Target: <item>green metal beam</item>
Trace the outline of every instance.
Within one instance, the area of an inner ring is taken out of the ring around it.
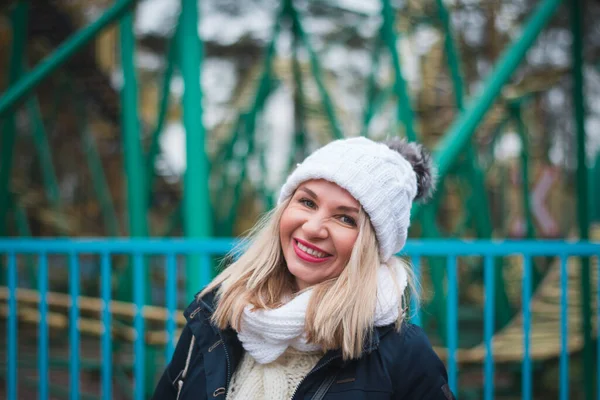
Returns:
[[[394,27],[394,11],[389,0],[382,0],[383,5],[382,10],[383,23],[382,27],[382,31],[384,42],[390,53],[395,76],[394,85],[394,90],[397,97],[397,119],[402,122],[405,128],[405,134],[409,141],[416,141],[416,131],[414,125],[414,113],[412,109],[410,96],[409,95],[407,85],[402,72],[400,56],[397,46],[397,39]]]
[[[298,32],[295,23],[292,26],[293,35],[292,50],[292,70],[295,83],[293,101],[294,99],[294,143],[289,165],[288,170],[292,170],[296,162],[301,162],[306,156],[306,135],[307,131],[305,122],[306,118],[305,106],[305,93],[301,67],[298,55],[298,51],[300,44],[299,32]]]
[[[451,76],[453,83],[456,104],[458,109],[462,111],[464,108],[464,92],[463,75],[460,66],[460,60],[457,49],[456,50],[455,40],[449,13],[445,5],[443,0],[436,0],[438,15],[445,33],[444,42],[445,53]]]
[[[363,118],[363,124],[361,132],[361,136],[368,136],[369,125],[372,118],[375,113],[375,103],[377,88],[377,75],[379,70],[380,60],[381,39],[378,37],[375,42],[371,54],[371,70],[368,79],[367,78],[366,103]]]
[[[453,164],[465,148],[480,122],[499,95],[504,85],[509,79],[518,66],[528,50],[534,42],[539,34],[554,14],[562,0],[543,0],[537,7],[530,19],[526,22],[519,38],[505,51],[497,65],[484,84],[480,94],[470,103],[462,114],[453,123],[444,137],[437,145],[434,152],[434,158],[438,166],[439,180],[443,180]]]
[[[133,30],[133,16],[131,12],[122,17],[120,22],[121,52],[121,60],[123,75],[123,87],[121,93],[124,160],[127,184],[127,200],[129,215],[129,234],[133,237],[142,237],[147,236],[147,204],[145,200],[145,189],[144,158],[142,152],[140,126],[138,116],[138,99],[137,84],[134,61],[135,41]]]
[[[521,155],[520,156],[521,160],[522,188],[522,202],[525,219],[526,229],[526,237],[530,239],[534,238],[535,234],[530,198],[529,181],[530,176],[529,171],[529,155],[528,157],[529,145],[527,130],[522,118],[521,105],[517,103],[509,105],[510,112],[516,127],[517,131],[522,143]]]
[[[83,151],[86,157],[86,161],[92,178],[92,182],[101,210],[106,231],[108,235],[115,237],[120,235],[119,223],[111,194],[104,171],[101,159],[96,146],[94,138],[88,124],[85,103],[76,94],[71,86],[71,95],[75,97],[73,104],[77,115],[78,125],[80,131]]]
[[[15,114],[13,113],[7,115],[3,121],[0,117],[0,124],[3,124],[2,135],[0,135],[0,142],[2,146],[2,150],[0,162],[0,237],[6,236],[8,232],[7,227],[8,223],[7,219],[8,209],[10,205],[10,199],[11,174],[13,163],[14,149],[17,133],[16,127]],[[8,81],[12,84],[17,81],[22,73],[24,57],[26,45],[28,2],[24,1],[19,1],[11,11],[10,17],[12,28],[12,43],[10,53],[10,60]],[[6,282],[6,275],[3,263],[0,259],[0,284],[4,285]]]
[[[185,90],[183,96],[183,117],[186,134],[186,161],[187,165],[184,180],[185,191],[184,196],[184,228],[187,237],[211,237],[212,224],[209,188],[209,164],[206,152],[205,140],[205,132],[202,119],[203,112],[202,103],[202,94],[200,86],[200,68],[203,56],[198,35],[198,23],[199,13],[197,0],[182,0],[179,41],[180,67],[184,81]],[[186,293],[188,298],[192,298],[199,289],[210,282],[211,276],[210,257],[201,257],[198,264],[197,258],[189,257],[186,266]]]
[[[592,221],[600,224],[600,151],[598,151],[596,157],[594,165],[590,175],[591,187],[593,192],[591,198],[592,199],[591,204],[592,204],[591,217]]]
[[[150,204],[149,200],[152,192],[155,175],[155,160],[159,150],[159,137],[162,132],[168,109],[170,96],[170,89],[173,73],[176,66],[178,52],[177,51],[177,44],[179,27],[179,23],[169,42],[166,68],[164,73],[161,91],[159,100],[157,121],[153,132],[151,136],[151,141],[146,158],[147,182],[147,186],[148,204]]]
[[[325,86],[323,79],[323,74],[316,54],[311,44],[308,36],[303,28],[300,17],[291,0],[286,0],[287,7],[296,30],[300,37],[308,53],[312,74],[315,80],[321,99],[324,108],[330,124],[331,130],[335,139],[342,139],[344,136],[335,112],[335,108]]]
[[[53,52],[42,61],[31,71],[25,76],[9,88],[0,98],[0,117],[13,110],[24,97],[29,93],[45,78],[51,74],[79,50],[93,39],[104,29],[127,13],[138,0],[118,0],[118,2],[110,8],[94,22],[80,30],[68,39]],[[21,38],[25,38],[24,34]]]
[[[39,104],[35,97],[30,97],[26,104],[29,116],[29,120],[32,125],[32,134],[35,147],[38,154],[43,182],[46,194],[52,207],[59,215],[60,233],[64,235],[68,230],[64,217],[61,202],[59,185],[55,169],[53,163],[52,156],[46,130],[45,129]]]
[[[589,205],[588,170],[586,160],[585,106],[583,89],[584,85],[583,66],[583,0],[570,0],[571,29],[573,38],[572,43],[572,89],[577,145],[577,211],[580,240],[589,240]],[[594,364],[592,342],[591,286],[590,261],[589,257],[581,257],[581,286],[582,328],[584,343],[582,355],[583,383],[586,400],[592,400],[594,396],[593,392],[594,384]]]

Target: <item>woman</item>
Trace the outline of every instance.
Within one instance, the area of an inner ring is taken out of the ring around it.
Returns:
[[[413,200],[426,198],[432,190],[434,178],[429,156],[419,145],[396,140],[381,144],[362,137],[335,141],[316,151],[293,171],[282,188],[277,207],[258,224],[237,260],[222,272],[201,292],[184,313],[187,321],[172,359],[156,388],[154,399],[190,399],[225,398],[233,400],[253,399],[452,399],[444,366],[419,328],[405,321],[405,290],[412,285],[408,268],[394,256],[405,244]]]

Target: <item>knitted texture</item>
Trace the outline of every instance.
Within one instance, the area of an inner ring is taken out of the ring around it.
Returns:
[[[323,179],[335,183],[349,192],[361,205],[368,215],[376,233],[381,259],[385,262],[404,247],[410,222],[410,212],[413,201],[417,193],[417,178],[411,164],[397,152],[380,143],[361,137],[348,139],[336,140],[317,150],[308,157],[289,175],[280,192],[279,203],[290,197],[301,183],[315,179]]]
[[[227,397],[228,400],[287,400],[292,398],[295,390],[303,379],[317,363],[322,356],[323,352],[303,352],[290,348],[276,360],[267,364],[259,364],[249,353],[245,353],[240,364],[234,373]]]
[[[320,350],[319,346],[306,342],[305,321],[306,312],[312,293],[312,289],[308,289],[278,308],[274,309],[254,309],[249,304],[244,310],[242,315],[241,326],[238,337],[246,351],[259,363],[264,364],[271,363],[282,355],[289,347],[306,352]],[[383,326],[393,323],[398,319],[401,307],[402,295],[407,285],[407,274],[403,266],[396,258],[391,258],[388,263],[380,265],[377,272],[377,298],[373,321],[375,326]]]

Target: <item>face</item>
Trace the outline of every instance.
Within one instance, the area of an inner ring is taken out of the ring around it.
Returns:
[[[313,180],[302,183],[295,192],[281,217],[280,224],[280,239],[286,264],[289,271],[295,278],[299,291],[329,279],[339,276],[349,260],[354,245],[358,236],[358,217],[360,205],[348,192],[335,184],[324,180]]]

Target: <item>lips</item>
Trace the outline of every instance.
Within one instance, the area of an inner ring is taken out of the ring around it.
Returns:
[[[301,259],[313,263],[320,263],[326,261],[332,257],[332,255],[323,251],[317,247],[306,242],[298,239],[293,239],[293,246],[297,256]]]

